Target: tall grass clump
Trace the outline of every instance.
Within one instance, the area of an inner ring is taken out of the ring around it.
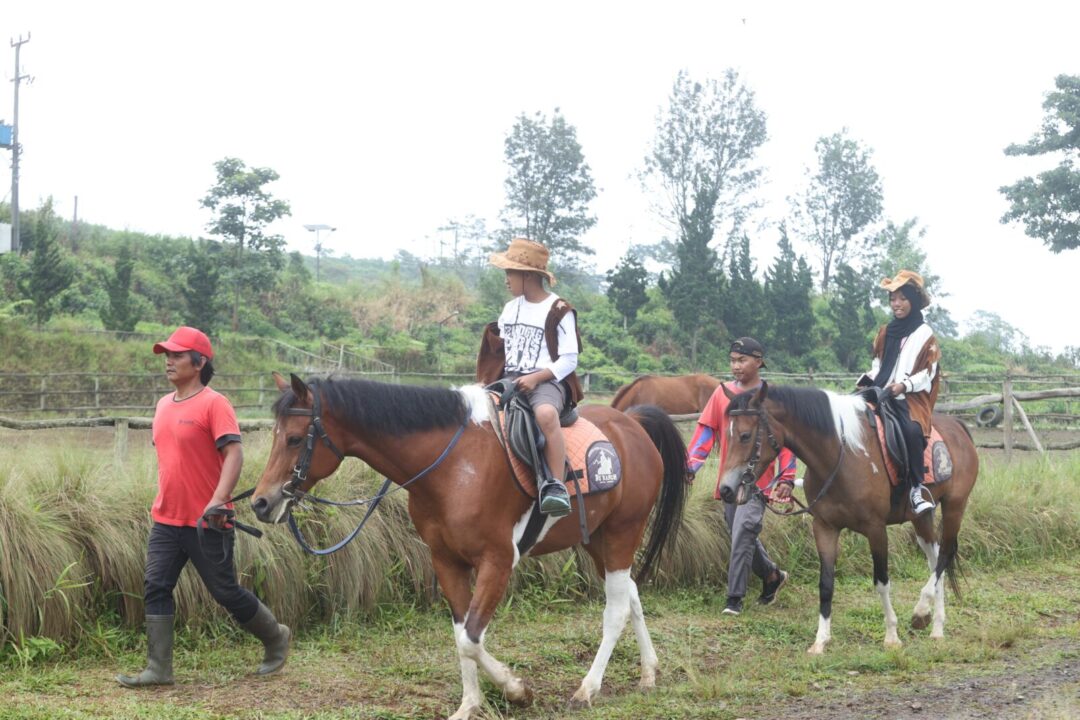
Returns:
[[[98,626],[101,619],[137,626],[143,619],[143,577],[150,507],[158,485],[153,448],[135,443],[123,463],[114,461],[111,450],[58,442],[45,433],[0,445],[0,639],[14,643],[37,636],[67,642]],[[421,607],[430,603],[433,576],[428,549],[420,540],[408,515],[405,491],[387,497],[355,542],[336,555],[316,558],[303,553],[284,526],[263,526],[263,539],[237,534],[236,564],[241,583],[254,591],[284,622],[301,626],[351,618],[369,618],[400,605]],[[1072,559],[1080,549],[1080,498],[1072,487],[1080,473],[1080,452],[1043,458],[1019,457],[1010,464],[987,455],[968,507],[960,537],[960,555],[968,566],[991,571],[1040,559]],[[728,559],[728,535],[721,502],[712,498],[717,463],[713,458],[698,476],[676,541],[664,552],[651,585],[657,589],[696,586],[723,590]],[[576,598],[599,597],[604,589],[590,556],[581,547],[539,558],[523,558],[512,578],[507,598],[510,604],[573,602]],[[808,515],[785,519],[767,513],[761,538],[774,560],[802,581],[816,580],[818,563]],[[310,506],[296,514],[309,541],[325,547],[348,535],[366,509]],[[192,567],[184,571],[175,593],[180,621],[192,628],[224,622],[228,616],[211,598]],[[335,475],[318,484],[317,493],[338,500],[373,496],[381,480],[362,462],[349,459]],[[890,528],[891,563],[897,576],[926,574],[926,566],[909,526]],[[871,562],[866,540],[850,531],[843,534],[837,573],[870,576]],[[254,486],[265,464],[269,443],[266,431],[245,434],[245,465],[238,488]],[[241,521],[257,524],[245,502],[237,508]]]

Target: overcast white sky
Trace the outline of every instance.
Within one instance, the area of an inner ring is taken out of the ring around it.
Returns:
[[[884,184],[886,215],[899,222],[916,215],[927,229],[928,261],[950,295],[942,301],[960,322],[979,309],[998,313],[1038,344],[1058,349],[1080,341],[1072,315],[1080,250],[1054,256],[1038,241],[998,222],[1007,205],[996,189],[1051,163],[1004,157],[1004,146],[1028,139],[1041,125],[1043,97],[1059,73],[1080,74],[1080,2],[973,3],[549,2],[540,3],[110,2],[37,1],[7,4],[0,20],[0,72],[10,81],[14,59],[6,41],[30,30],[33,40],[23,47],[23,66],[36,80],[21,91],[22,205],[31,208],[51,193],[60,213],[70,217],[77,194],[80,219],[144,232],[198,236],[209,218],[198,203],[214,180],[213,162],[228,155],[277,170],[282,178],[271,190],[292,204],[293,216],[278,227],[292,248],[311,253],[312,237],[302,224],[325,223],[338,227],[326,244],[356,257],[390,257],[401,248],[425,257],[437,253],[440,225],[472,213],[495,225],[504,200],[503,139],[519,113],[560,109],[577,131],[600,193],[592,208],[599,219],[584,241],[596,250],[597,270],[612,268],[629,243],[649,243],[665,235],[636,176],[676,74],[685,67],[695,79],[720,76],[728,66],[738,70],[768,117],[770,139],[761,156],[768,171],[766,219],[779,220],[788,212],[783,199],[799,190],[817,138],[845,127],[869,147]],[[760,269],[775,251],[775,231],[752,238]],[[0,89],[0,117],[11,121],[11,84]]]

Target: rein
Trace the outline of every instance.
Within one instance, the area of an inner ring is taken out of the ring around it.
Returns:
[[[368,509],[354,530],[343,539],[331,547],[322,549],[311,546],[304,537],[293,514],[289,512],[288,525],[301,548],[312,555],[325,556],[339,551],[356,538],[378,506],[387,495],[406,488],[436,469],[446,458],[459,441],[468,423],[467,418],[457,430],[448,444],[436,460],[407,481],[394,488],[389,488],[393,481],[387,476],[378,492],[374,497],[343,501],[335,501],[314,496],[301,488],[307,481],[316,441],[320,440],[342,461],[345,456],[329,437],[322,422],[320,397],[317,391],[312,392],[313,401],[312,408],[288,408],[286,415],[311,417],[304,447],[293,470],[292,477],[282,488],[282,494],[291,501],[298,503],[307,500],[320,504],[339,507],[368,505]]]
[[[755,428],[755,439],[753,452],[747,461],[746,467],[740,477],[740,486],[754,486],[757,492],[762,492],[755,484],[754,469],[760,459],[760,453],[762,445],[761,426],[765,425],[767,436],[774,451],[778,454],[781,448],[780,444],[776,439],[763,406],[756,410],[729,410],[727,414],[731,417],[757,415],[757,424]],[[846,446],[843,440],[844,431],[843,420],[840,418],[840,451],[838,459],[832,471],[820,490],[812,501],[805,505],[792,495],[791,499],[800,506],[800,510],[784,511],[776,510],[766,501],[765,506],[769,511],[781,516],[794,516],[806,513],[811,513],[811,508],[817,504],[826,494],[837,476],[845,456]]]

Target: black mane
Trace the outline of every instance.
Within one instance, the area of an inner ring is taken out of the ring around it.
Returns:
[[[832,407],[827,394],[823,391],[815,388],[768,385],[767,399],[780,405],[797,420],[809,428],[830,436],[837,434]],[[746,410],[758,390],[750,390],[735,397],[729,404],[728,410]]]
[[[466,421],[468,411],[464,398],[459,392],[443,388],[382,383],[366,380],[328,377],[308,379],[307,383],[313,393],[319,393],[323,404],[323,413],[331,412],[343,421],[362,429],[380,432],[395,436],[458,425]],[[295,393],[289,387],[271,407],[276,417],[282,419],[296,401]]]

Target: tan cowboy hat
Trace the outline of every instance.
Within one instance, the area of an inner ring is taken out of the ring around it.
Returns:
[[[931,299],[925,289],[923,278],[917,272],[906,270],[902,270],[893,278],[886,278],[881,281],[880,286],[884,289],[890,292],[896,291],[904,285],[909,284],[915,287],[921,300],[920,310],[926,307],[931,303]]]
[[[490,257],[490,264],[504,270],[513,270],[538,273],[544,275],[552,286],[556,284],[555,276],[547,269],[549,254],[548,249],[540,243],[524,238],[513,238],[507,251],[500,253],[493,253]]]

